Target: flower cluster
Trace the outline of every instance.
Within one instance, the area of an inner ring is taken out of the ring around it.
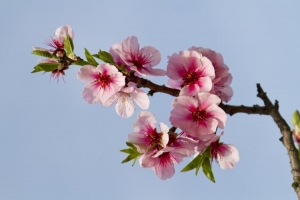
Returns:
[[[72,29],[69,25],[65,25],[56,29],[54,36],[49,39],[45,41],[45,44],[51,48],[47,49],[39,47],[33,47],[34,50],[51,53],[54,55],[58,55],[59,57],[63,57],[65,53],[63,52],[65,52],[64,47],[65,49],[64,42],[66,37],[69,36],[72,41],[74,38],[74,34]],[[57,68],[52,70],[51,72],[50,79],[53,78],[58,80],[56,81],[59,81],[59,77],[62,76],[62,80],[65,74],[65,70],[69,67],[62,64],[61,64],[55,59],[48,58],[48,59],[39,60],[40,63],[55,63],[59,64]]]
[[[224,134],[217,135],[217,128],[224,129],[227,117],[225,112],[218,105],[222,102],[228,102],[234,93],[230,86],[232,78],[228,68],[224,63],[222,55],[210,49],[198,47],[192,47],[168,57],[167,70],[155,68],[161,61],[161,55],[159,51],[151,46],[140,47],[137,37],[133,36],[127,38],[121,43],[117,43],[111,46],[109,53],[101,51],[97,54],[92,55],[85,49],[87,62],[76,56],[73,52],[73,41],[74,35],[71,26],[67,25],[57,29],[54,36],[45,42],[51,49],[35,47],[34,54],[41,55],[48,58],[35,67],[34,72],[43,71],[47,72],[52,71],[51,77],[59,78],[71,64],[81,65],[77,75],[79,80],[87,83],[82,92],[82,97],[90,104],[98,103],[104,106],[110,106],[116,102],[116,111],[119,116],[126,118],[132,116],[135,110],[134,103],[144,110],[148,109],[150,103],[147,93],[140,87],[149,87],[140,83],[149,81],[141,77],[150,76],[163,76],[167,75],[169,79],[167,83],[168,89],[178,92],[171,104],[172,108],[169,119],[172,129],[163,123],[159,123],[159,129],[156,128],[156,120],[155,115],[147,111],[141,111],[133,125],[134,131],[128,135],[128,144],[132,149],[123,152],[131,154],[128,159],[137,159],[140,155],[139,162],[142,168],[152,168],[160,179],[164,180],[172,177],[175,172],[174,164],[182,162],[184,157],[196,156],[202,159],[194,159],[191,164],[196,166],[198,171],[200,167],[211,168],[211,161],[216,160],[222,169],[232,169],[239,160],[238,150],[234,146],[220,142],[220,137]],[[98,64],[95,58],[102,60],[104,64]]]

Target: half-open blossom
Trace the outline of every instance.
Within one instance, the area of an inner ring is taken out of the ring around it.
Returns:
[[[208,48],[196,47],[192,46],[194,47],[189,48],[189,50],[194,50],[198,52],[209,59],[212,63],[213,66],[215,70],[215,77],[213,80],[213,86],[211,92],[212,93],[218,95],[221,99],[222,101],[227,102],[230,100],[233,95],[233,91],[230,85],[232,81],[232,76],[229,72],[229,69],[225,63],[221,54],[214,51]]]
[[[150,102],[147,94],[142,90],[138,88],[137,89],[135,84],[129,81],[128,86],[129,87],[124,87],[118,92],[111,97],[105,102],[102,102],[104,106],[109,106],[116,102],[116,111],[118,115],[124,118],[126,118],[131,117],[135,110],[134,102],[140,107],[143,109],[148,109]]]
[[[99,102],[100,103],[105,102],[112,96],[122,89],[125,84],[125,77],[117,70],[115,66],[105,63],[107,64],[101,64],[96,67],[90,65],[86,65],[80,68],[79,73],[78,71],[77,78],[81,81],[88,82],[83,91],[82,95],[85,100],[90,104]]]
[[[122,49],[122,45],[118,43],[117,43],[113,45],[112,45],[109,51],[109,52],[113,58],[115,63],[119,66],[122,67],[120,66],[125,66],[126,69],[129,73],[130,69],[130,66],[127,66],[125,62],[123,61],[118,52],[118,49]]]
[[[222,169],[232,169],[239,160],[239,153],[235,146],[228,144],[221,143],[217,140],[211,144],[211,154],[213,158],[217,161]]]
[[[294,129],[293,134],[295,140],[299,145],[300,141],[300,127],[297,125],[295,125]]]
[[[179,164],[183,159],[186,156],[176,149],[171,147],[167,147],[160,150],[154,149],[152,149],[148,151],[140,157],[139,164],[140,162],[141,167],[146,168],[152,168],[156,173],[156,174],[160,179],[165,180],[172,177],[175,173],[174,163],[175,164]]]
[[[65,73],[64,71],[69,68],[68,67],[64,67],[61,63],[57,68],[57,69],[52,70],[50,76],[50,81],[53,78],[57,80],[57,82],[59,82],[59,78],[62,77],[62,79],[65,83],[64,79]],[[57,60],[49,59],[41,59],[37,61],[40,63],[58,63],[58,61]]]
[[[150,76],[162,76],[166,75],[166,71],[162,69],[153,69],[154,65],[155,66],[159,63],[161,59],[161,55],[159,51],[153,47],[149,46],[146,46],[140,49],[140,48],[137,37],[133,36],[126,38],[120,45],[116,44],[114,45],[113,49],[120,57],[126,65],[130,67],[130,69],[136,71],[136,75],[143,76],[147,75]]]
[[[137,148],[137,149],[140,153],[144,153],[148,151],[149,148],[153,148],[160,149],[164,148],[168,144],[169,138],[168,133],[169,129],[168,126],[163,123],[159,123],[160,129],[160,133],[156,128],[156,120],[155,116],[151,113],[147,111],[142,111],[138,114],[138,118],[137,121],[135,121],[133,125],[134,131],[128,135],[128,141],[134,144]]]
[[[56,29],[55,34],[54,36],[47,40],[46,40],[45,44],[49,46],[53,48],[54,49],[46,49],[39,47],[33,47],[34,50],[39,50],[44,51],[53,52],[56,50],[65,48],[64,47],[64,41],[68,34],[72,40],[74,37],[73,31],[71,27],[69,25],[65,25],[65,26],[60,27]]]
[[[198,93],[195,97],[189,96],[180,96],[175,99],[172,103],[173,109],[171,112],[170,121],[172,125],[179,128],[186,133],[190,135],[195,137],[199,137],[206,134],[211,134],[215,132],[217,127],[224,128],[226,120],[226,114],[218,105],[221,101],[219,97],[213,94],[207,93]]]
[[[169,147],[173,147],[176,151],[177,152],[182,154],[186,156],[190,156],[194,154],[197,149],[197,146],[199,142],[199,140],[194,137],[192,137],[183,132],[179,134],[173,133],[169,133],[169,141],[167,145]]]
[[[178,54],[174,54],[168,57],[169,61],[167,67],[167,75],[170,79],[168,83],[168,86],[177,88],[178,86],[182,87],[180,94],[181,95],[193,96],[200,92],[209,92],[212,88],[212,80],[215,76],[214,68],[213,67],[211,61],[196,51],[182,51]]]

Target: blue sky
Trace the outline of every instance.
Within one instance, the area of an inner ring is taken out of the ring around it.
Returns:
[[[235,145],[240,153],[240,161],[233,170],[221,170],[216,162],[212,165],[217,183],[212,183],[201,174],[195,177],[194,172],[179,173],[188,162],[188,158],[176,168],[177,172],[172,179],[161,181],[152,170],[120,163],[127,156],[118,150],[125,148],[125,141],[139,110],[130,119],[121,119],[115,112],[114,107],[105,108],[99,105],[89,105],[80,96],[85,83],[79,82],[76,77],[79,66],[72,66],[66,73],[65,82],[49,81],[49,74],[30,74],[39,57],[30,54],[33,46],[43,46],[44,40],[53,35],[56,28],[68,24],[73,28],[75,36],[74,42],[76,55],[83,57],[85,47],[95,54],[99,49],[108,50],[112,44],[119,43],[128,36],[134,35],[138,37],[141,46],[153,46],[162,52],[162,60],[158,68],[166,68],[168,56],[192,46],[208,47],[221,53],[233,76],[234,95],[229,104],[243,105],[263,104],[256,96],[256,82],[261,84],[272,100],[279,100],[281,113],[291,126],[290,119],[293,111],[300,108],[299,78],[300,16],[300,2],[295,0],[277,1],[272,0],[188,1],[167,0],[161,1],[132,0],[88,1],[46,1],[42,0],[16,1],[0,1],[0,63],[2,74],[0,81],[1,94],[0,105],[0,200],[67,199],[77,200],[86,199],[197,199],[296,199],[292,186],[292,176],[286,149],[279,141],[280,132],[270,117],[239,114],[228,118],[223,141]],[[158,121],[168,124],[172,98],[162,94],[152,96],[149,110],[157,116]],[[167,77],[150,79],[161,84],[167,82]]]

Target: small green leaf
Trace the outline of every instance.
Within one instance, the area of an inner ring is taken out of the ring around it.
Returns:
[[[32,54],[37,55],[44,57],[45,57],[56,60],[58,59],[56,56],[46,51],[36,50],[35,50],[31,52]]]
[[[198,166],[200,168],[204,159],[207,156],[204,154],[200,154],[195,158],[186,166],[180,171],[183,172],[184,172],[192,170],[196,168],[197,170]]]
[[[138,156],[132,155],[128,155],[122,162],[122,164],[130,161],[134,159],[137,159]]]
[[[213,173],[211,167],[210,159],[208,157],[204,157],[206,158],[203,161],[202,166],[202,170],[204,174],[205,174],[208,179],[215,183],[215,181]]]
[[[80,65],[78,66],[90,65],[90,63],[83,60],[79,60],[77,61],[72,63],[72,65]]]
[[[35,66],[33,71],[30,73],[34,73],[42,71],[46,72],[50,72],[54,70],[55,69],[57,69],[60,64],[61,63],[39,63],[39,64]]]
[[[126,142],[126,144],[127,146],[133,148],[131,149],[136,149],[136,148],[132,143],[128,142]]]
[[[122,162],[123,163],[130,162],[128,161],[134,160],[133,165],[132,163],[132,167],[135,163],[137,159],[140,155],[142,155],[141,153],[137,151],[137,149],[132,143],[128,142],[126,142],[126,145],[130,148],[126,149],[120,150],[121,152],[129,154]]]
[[[111,65],[116,65],[116,63],[115,63],[113,58],[110,53],[109,53],[105,51],[101,51],[101,49],[98,53],[98,56],[97,54],[93,55],[95,57],[101,60],[106,63],[113,64]]]
[[[91,65],[95,66],[99,65],[98,64],[96,61],[86,48],[85,49],[85,55],[87,59],[87,60]]]
[[[124,150],[120,150],[121,152],[129,154],[133,154],[135,152],[131,149],[122,149]]]
[[[64,48],[66,51],[67,55],[69,55],[73,53],[74,47],[73,42],[69,35],[67,35],[64,40]]]
[[[293,114],[292,118],[292,122],[294,126],[297,126],[295,125],[300,126],[300,114],[298,110],[296,110]]]

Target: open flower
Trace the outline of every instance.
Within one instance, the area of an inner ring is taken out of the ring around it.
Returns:
[[[116,44],[111,48],[114,52],[118,54],[125,64],[132,70],[136,71],[136,75],[141,76],[162,76],[166,75],[166,71],[161,69],[153,69],[153,67],[157,65],[160,61],[161,59],[161,55],[159,51],[153,47],[149,46],[146,46],[140,49],[140,48],[137,37],[133,36],[127,38],[120,44]],[[115,60],[116,56],[114,55],[113,55]]]
[[[47,45],[53,48],[54,49],[46,49],[39,47],[33,47],[34,50],[39,50],[44,51],[53,52],[56,50],[65,48],[64,47],[64,41],[68,34],[72,40],[74,37],[73,31],[69,25],[65,25],[65,26],[60,27],[56,29],[55,34],[55,35],[45,42],[46,44]]]
[[[186,133],[190,135],[195,137],[199,137],[206,134],[211,134],[215,132],[217,127],[224,128],[226,120],[226,114],[218,105],[221,101],[219,97],[213,94],[207,93],[198,93],[195,97],[187,96],[180,96],[175,99],[172,103],[173,109],[171,112],[170,121],[172,125],[179,128]]]
[[[182,51],[178,54],[174,54],[168,57],[167,75],[170,79],[167,86],[180,89],[182,87],[181,92],[180,90],[180,95],[193,96],[200,92],[209,92],[212,88],[212,80],[215,76],[214,69],[210,60],[200,54],[196,51]]]
[[[156,120],[155,116],[151,113],[147,111],[141,111],[138,115],[138,119],[134,122],[133,126],[134,128],[134,132],[133,132],[128,135],[128,141],[134,144],[137,148],[137,149],[140,153],[144,153],[148,151],[149,148],[153,148],[160,149],[164,148],[168,144],[169,138],[168,133],[169,129],[168,126],[163,123],[159,123],[160,128],[161,132],[157,131],[156,126]]]
[[[77,78],[81,81],[88,82],[83,91],[82,95],[85,100],[90,104],[99,102],[100,103],[105,102],[112,96],[118,92],[125,84],[125,77],[117,70],[115,66],[108,64],[101,64],[96,67],[90,65],[86,65],[80,68],[79,73],[78,71]]]
[[[106,102],[102,102],[104,106],[109,106],[116,102],[117,102],[116,107],[116,111],[118,115],[124,118],[126,118],[131,117],[135,110],[134,102],[140,107],[143,109],[148,109],[150,102],[148,96],[143,90],[136,88],[135,84],[129,81],[128,86],[129,87],[124,87],[118,92],[109,98]]]
[[[230,100],[233,95],[233,91],[230,85],[232,81],[232,75],[229,73],[229,69],[225,63],[221,54],[214,51],[208,48],[196,47],[192,46],[194,47],[189,48],[189,50],[194,50],[206,57],[211,61],[215,71],[215,77],[213,80],[213,86],[211,91],[210,92],[217,95],[221,98],[222,101],[227,102]]]

